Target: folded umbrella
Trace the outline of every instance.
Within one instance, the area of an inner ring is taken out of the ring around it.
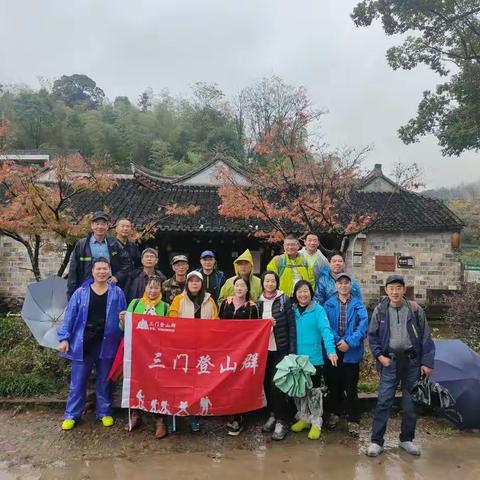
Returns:
[[[67,281],[57,276],[53,276],[37,282],[30,284],[27,289],[27,293],[22,307],[21,316],[33,334],[39,345],[50,348],[58,349],[57,327],[63,322],[63,317],[67,301]]]
[[[273,381],[278,388],[289,396],[294,397],[304,397],[308,390],[312,388],[312,383],[311,376],[316,373],[316,369],[310,362],[308,356],[291,354],[284,357],[276,366],[277,371],[274,376]]]
[[[434,369],[430,379],[447,388],[455,401],[454,409],[440,409],[440,411],[460,429],[471,428],[480,428],[480,417],[479,413],[480,397],[480,356],[460,340],[435,340],[436,351]]]

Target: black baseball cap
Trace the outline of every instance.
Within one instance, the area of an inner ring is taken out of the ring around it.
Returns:
[[[105,220],[107,222],[111,221],[110,220],[109,215],[105,213],[102,211],[95,211],[92,218],[92,222],[94,222],[101,219]]]
[[[405,286],[405,282],[403,276],[394,274],[387,277],[385,284],[385,286],[390,285],[388,284],[398,283],[404,286]]]

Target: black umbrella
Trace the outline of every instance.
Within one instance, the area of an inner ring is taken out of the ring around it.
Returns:
[[[67,281],[57,276],[53,276],[29,285],[21,313],[22,317],[37,341],[42,346],[57,349],[59,344],[57,337],[57,329],[60,323],[62,323],[64,311],[67,304]]]
[[[445,412],[447,418],[453,421],[459,429],[472,428],[480,428],[480,355],[476,353],[460,340],[435,340],[435,363],[433,372],[431,376],[431,381],[436,382],[446,387],[455,400],[455,411]]]

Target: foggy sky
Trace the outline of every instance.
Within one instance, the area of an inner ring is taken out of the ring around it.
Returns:
[[[349,16],[357,1],[351,0],[140,0],[0,0],[0,83],[26,83],[38,89],[38,76],[54,79],[64,74],[82,73],[92,77],[112,101],[117,95],[128,95],[134,102],[144,88],[151,87],[156,93],[167,86],[172,94],[188,95],[190,86],[198,81],[216,83],[229,96],[236,94],[240,89],[265,76],[278,75],[291,84],[305,86],[316,105],[330,111],[322,120],[322,139],[333,147],[370,145],[374,148],[368,156],[365,167],[381,162],[387,175],[395,162],[416,162],[424,168],[427,187],[448,186],[480,177],[479,156],[472,152],[459,157],[443,158],[434,136],[423,138],[419,144],[406,146],[398,139],[396,130],[414,115],[423,91],[434,88],[440,79],[424,66],[411,71],[393,71],[387,64],[384,53],[388,47],[400,43],[400,38],[386,37],[379,25],[357,29]]]

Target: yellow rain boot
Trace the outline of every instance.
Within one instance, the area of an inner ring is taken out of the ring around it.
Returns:
[[[72,430],[74,427],[76,422],[72,419],[65,419],[62,423],[61,428],[62,430],[67,431]]]
[[[103,416],[101,420],[104,427],[109,427],[113,426],[114,422],[114,421],[113,417],[109,416]]]
[[[292,431],[297,433],[302,431],[308,428],[310,428],[310,424],[302,420],[300,420],[298,421],[290,427]]]
[[[316,427],[312,425],[310,430],[308,434],[308,438],[312,440],[317,440],[320,438],[321,434],[321,430]]]

